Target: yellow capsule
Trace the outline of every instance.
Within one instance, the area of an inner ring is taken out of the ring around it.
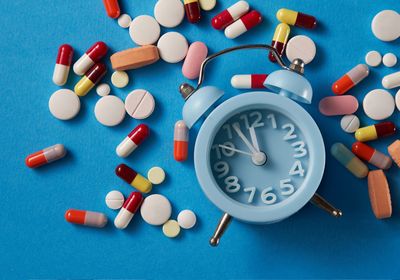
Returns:
[[[285,23],[280,23],[276,28],[273,38],[274,43],[275,42],[279,42],[285,44],[286,44],[287,41],[290,33],[290,27]]]
[[[132,180],[131,185],[141,192],[145,193],[149,193],[152,189],[152,185],[150,181],[143,177],[142,175],[138,174],[137,174],[133,181]]]
[[[312,29],[316,27],[317,21],[315,17],[299,12],[287,9],[281,9],[277,12],[276,16],[278,20],[282,22],[287,24],[305,28],[310,29]]]
[[[74,88],[74,92],[79,96],[84,96],[93,88],[95,84],[89,79],[85,76],[76,84],[76,85]]]
[[[102,63],[97,63],[88,70],[82,78],[76,85],[74,89],[75,93],[79,96],[85,96],[102,78],[106,73],[106,66]]]
[[[358,129],[355,133],[355,137],[358,141],[363,142],[374,140],[380,138],[387,136],[393,135],[396,131],[396,128],[393,122],[387,121],[388,122],[383,122],[373,125],[365,127]]]
[[[298,12],[287,9],[281,9],[277,12],[276,16],[279,21],[290,25],[295,25],[297,17]]]

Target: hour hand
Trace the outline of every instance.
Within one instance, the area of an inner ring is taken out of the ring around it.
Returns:
[[[239,123],[235,122],[237,123],[233,123],[232,126],[235,131],[241,139],[253,154],[256,154],[257,152],[257,151],[252,145],[243,133],[240,128],[240,127]]]
[[[252,126],[249,128],[250,132],[251,140],[254,147],[257,151],[258,152],[260,152],[260,150],[258,142],[256,135],[255,128],[256,127]]]

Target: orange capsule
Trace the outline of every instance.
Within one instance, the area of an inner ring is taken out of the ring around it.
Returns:
[[[188,157],[188,148],[189,134],[189,130],[183,120],[179,120],[181,121],[176,122],[174,129],[174,157],[176,161],[185,161]]]
[[[103,0],[103,3],[105,7],[107,13],[109,17],[114,18],[118,18],[120,15],[120,9],[119,5],[118,0]]]
[[[332,85],[332,90],[335,94],[340,95],[344,94],[345,93],[351,89],[363,80],[369,75],[369,69],[367,65],[363,64],[359,64],[352,69],[343,76]]]
[[[66,154],[66,150],[63,144],[57,144],[56,145],[46,148],[30,155],[25,159],[26,166],[30,168],[36,168],[43,165],[47,164],[60,159],[63,158]]]
[[[65,216],[66,221],[70,223],[78,224],[92,227],[96,227],[100,228],[104,227],[107,223],[108,220],[106,216],[102,213],[83,210],[70,209],[66,211]]]

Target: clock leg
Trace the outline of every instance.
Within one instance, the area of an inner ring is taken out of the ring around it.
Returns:
[[[232,217],[228,214],[226,213],[225,212],[220,220],[218,225],[214,233],[209,242],[211,246],[216,247],[214,246],[218,246],[220,239],[224,233],[230,223],[232,219]]]
[[[321,196],[318,194],[316,192],[310,201],[311,203],[320,208],[331,214],[332,216],[336,217],[340,217],[342,216],[342,212],[341,210],[336,208],[332,205],[326,200]]]

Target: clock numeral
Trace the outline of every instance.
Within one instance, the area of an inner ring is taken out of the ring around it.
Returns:
[[[230,193],[235,193],[239,191],[241,186],[240,186],[238,177],[234,176],[229,176],[224,179],[225,186],[225,190]]]
[[[295,189],[293,185],[289,183],[291,183],[291,179],[282,179],[284,180],[280,180],[280,183],[281,195],[288,196],[292,195],[294,193]]]
[[[223,161],[218,161],[220,162],[216,162],[213,167],[215,172],[220,173],[216,176],[219,178],[222,178],[226,176],[229,172],[229,166],[227,162]]]
[[[292,176],[299,175],[302,177],[304,177],[304,173],[305,171],[302,166],[302,164],[300,160],[296,160],[291,168],[288,174]]]
[[[275,116],[273,113],[271,113],[267,115],[267,119],[271,120],[271,122],[272,128],[276,129],[277,128],[277,124]]]
[[[249,188],[244,188],[243,191],[245,192],[249,192],[249,194],[248,203],[251,204],[253,202],[256,191],[256,188],[254,187],[247,187]]]
[[[246,129],[249,129],[250,127],[259,128],[257,127],[262,127],[265,125],[263,121],[262,123],[262,113],[258,111],[255,111],[248,114],[249,115],[245,114],[241,115],[238,117],[243,120],[245,125]],[[252,118],[256,117],[255,118],[255,119],[250,126],[249,117]]]
[[[295,126],[293,124],[289,123],[282,125],[282,129],[288,129],[288,131],[284,137],[283,138],[284,142],[285,141],[291,140],[297,138],[297,136],[294,132],[295,130]]]
[[[268,205],[270,205],[276,202],[277,198],[276,194],[272,193],[273,189],[272,187],[268,187],[264,189],[261,194],[261,198],[262,202]]]
[[[291,146],[295,148],[295,152],[296,152],[293,157],[296,158],[300,158],[307,155],[307,149],[305,149],[305,143],[302,141],[298,141],[291,144]]]
[[[230,124],[224,124],[222,128],[227,131],[227,133],[228,139],[232,139],[233,138],[232,131]]]
[[[217,144],[212,146],[212,149],[215,149],[216,153],[218,159],[221,159],[223,155],[227,157],[232,157],[235,153],[235,151],[230,150],[223,148],[222,148]],[[228,141],[221,144],[223,145],[234,149],[235,147],[235,146],[232,142]]]

